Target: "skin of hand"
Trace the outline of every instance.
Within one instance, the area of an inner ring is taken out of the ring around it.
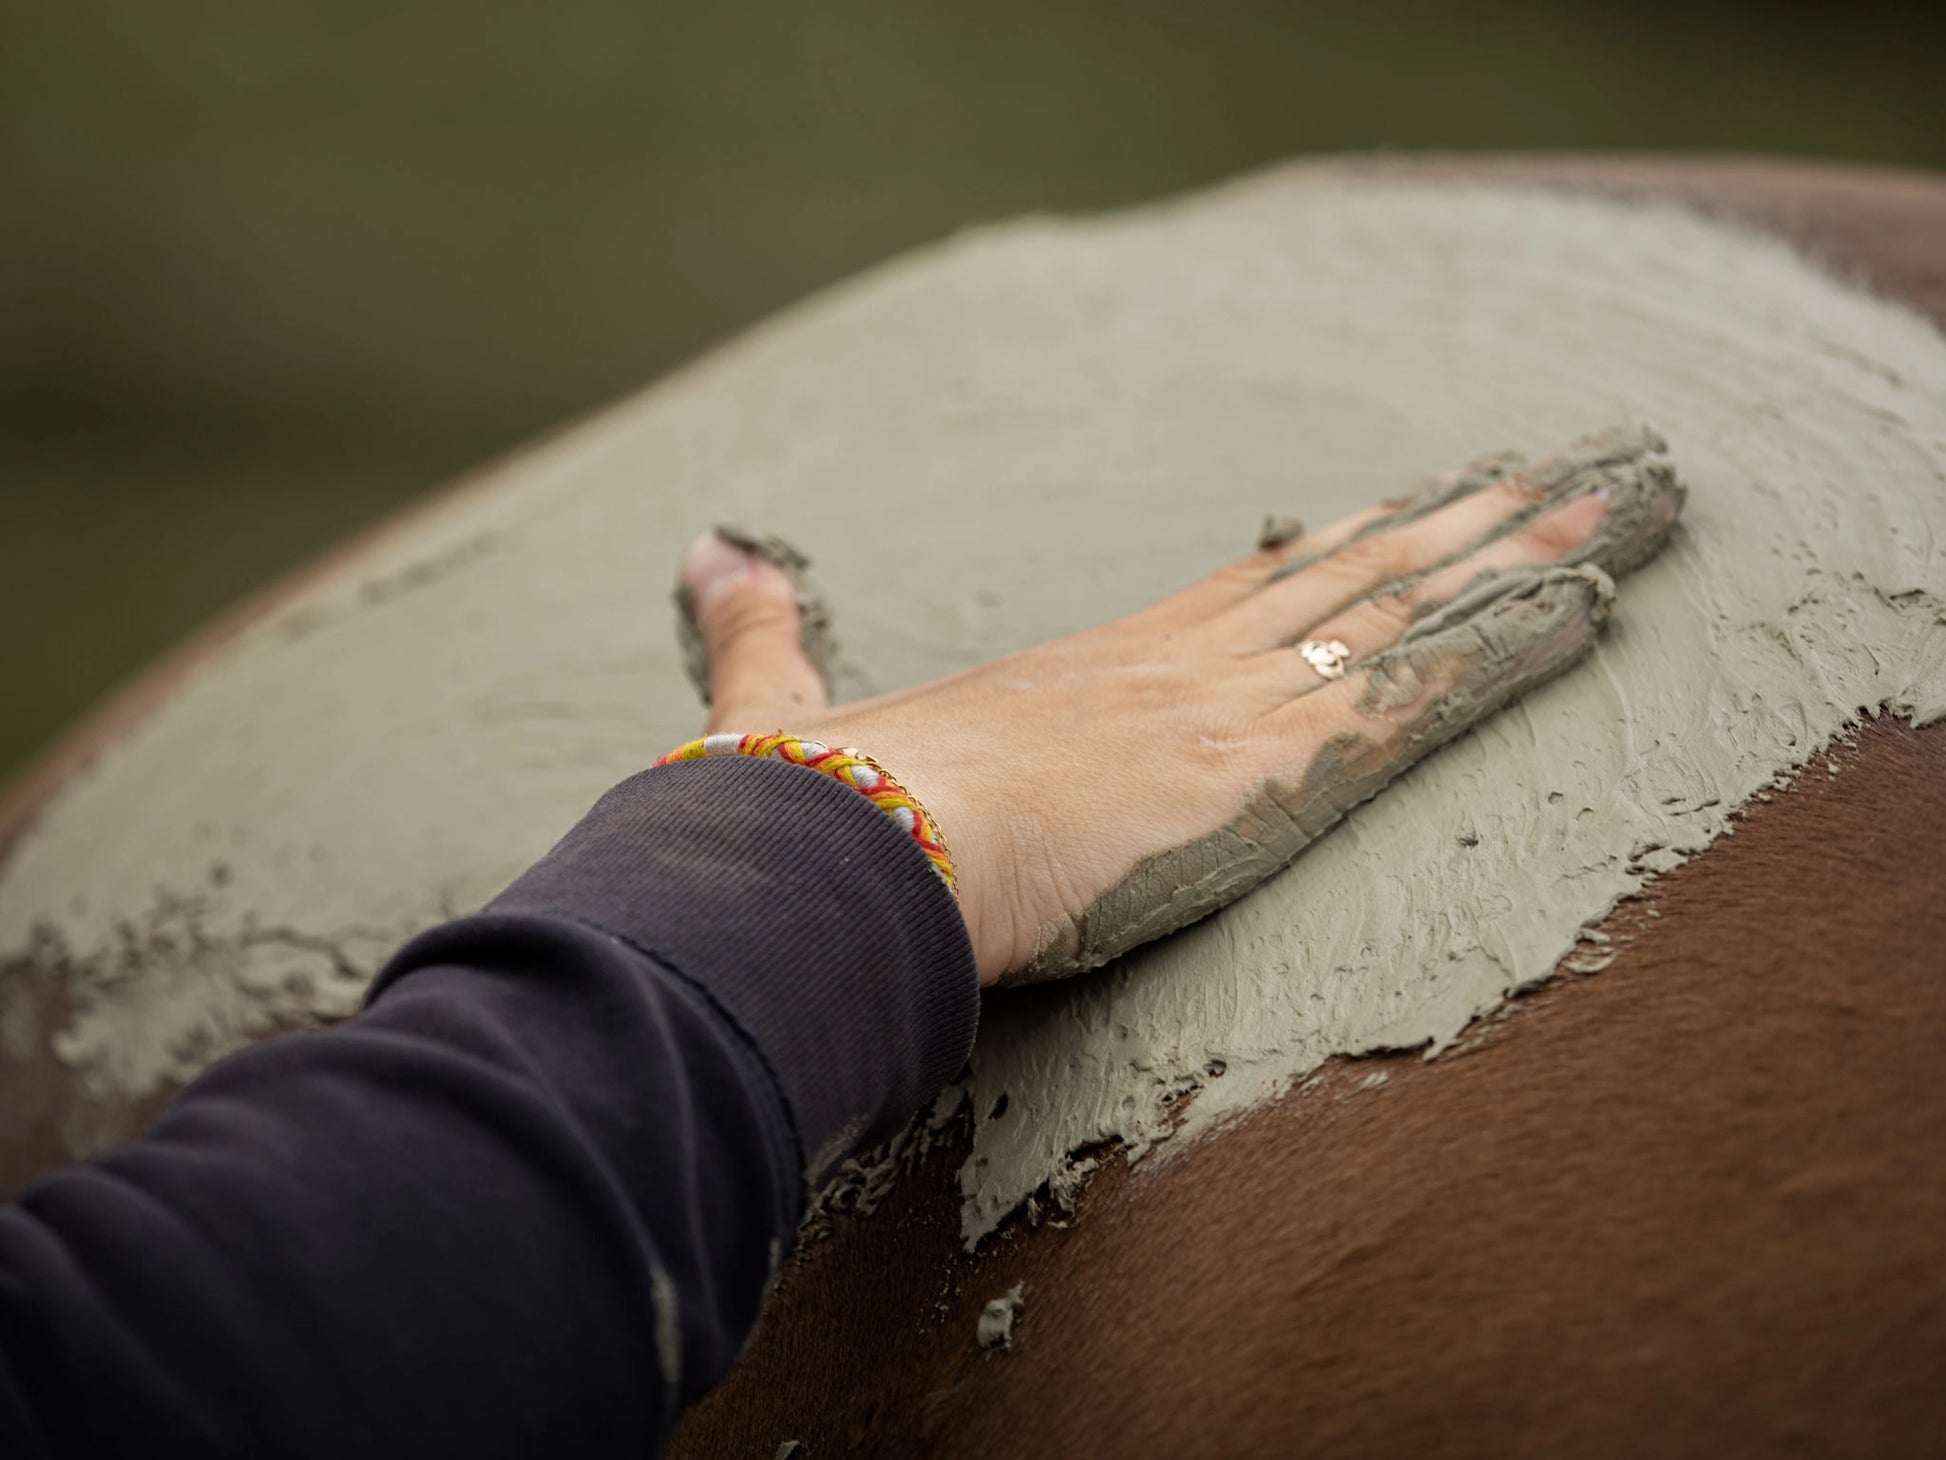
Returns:
[[[708,657],[709,733],[787,731],[871,754],[932,811],[954,855],[963,910],[983,986],[1028,969],[1136,868],[1232,826],[1268,785],[1297,786],[1327,757],[1366,786],[1348,805],[1585,649],[1605,620],[1612,584],[1591,567],[1556,571],[1579,595],[1542,655],[1514,656],[1489,695],[1478,694],[1486,651],[1521,600],[1495,590],[1500,582],[1536,581],[1535,569],[1594,556],[1610,503],[1602,490],[1544,507],[1526,474],[1481,473],[1479,486],[1429,511],[1388,503],[1297,537],[1267,528],[1265,547],[1131,617],[1013,654],[936,682],[836,708],[802,646],[795,586],[780,567],[712,533],[690,545],[680,579]],[[1344,677],[1327,682],[1294,647],[1303,640],[1340,641],[1352,652]],[[1679,487],[1635,531],[1634,560],[1658,546],[1682,504]],[[1447,618],[1477,633],[1423,635]]]

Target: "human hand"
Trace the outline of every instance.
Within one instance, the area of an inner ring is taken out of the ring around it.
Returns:
[[[1381,505],[1308,535],[1267,529],[1260,550],[1143,611],[925,685],[834,709],[816,663],[826,628],[820,613],[807,623],[787,568],[716,534],[699,539],[684,556],[680,599],[706,654],[710,733],[786,731],[869,753],[927,806],[949,841],[982,985],[1075,974],[1203,916],[1248,891],[1416,760],[1571,663],[1590,647],[1612,604],[1612,578],[1646,560],[1669,535],[1685,496],[1653,431],[1610,432],[1530,469],[1500,458],[1447,475],[1416,500]],[[1328,678],[1294,646],[1337,641],[1350,650],[1343,677]]]

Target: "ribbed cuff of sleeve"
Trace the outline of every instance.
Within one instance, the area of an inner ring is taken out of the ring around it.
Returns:
[[[964,1067],[976,1030],[979,1004],[975,958],[956,902],[910,837],[865,797],[817,772],[780,762],[742,756],[681,762],[645,771],[617,786],[546,856],[486,909],[578,918],[632,944],[704,989],[742,1027],[774,1074],[794,1119],[808,1178],[815,1182],[851,1152],[890,1136]]]

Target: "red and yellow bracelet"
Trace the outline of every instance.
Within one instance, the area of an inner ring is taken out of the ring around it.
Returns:
[[[949,890],[957,896],[956,870],[939,828],[922,804],[879,763],[856,750],[833,748],[819,741],[792,736],[780,731],[764,735],[716,734],[690,741],[656,760],[658,766],[680,761],[730,756],[751,756],[781,760],[831,776],[868,798],[910,834]]]

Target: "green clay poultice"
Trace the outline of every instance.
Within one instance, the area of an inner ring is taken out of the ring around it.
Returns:
[[[1822,273],[1781,243],[1676,209],[1521,188],[1360,179],[1302,166],[1112,218],[1014,223],[958,237],[825,293],[516,461],[336,568],[232,642],[52,799],[0,865],[0,970],[33,958],[65,979],[53,1048],[103,1100],[137,1100],[266,1030],[349,1014],[377,966],[413,931],[481,904],[547,848],[608,787],[699,732],[700,714],[660,595],[686,543],[719,521],[753,523],[815,553],[847,650],[827,671],[840,699],[912,685],[1138,609],[1236,557],[1267,510],[1326,524],[1500,445],[1542,454],[1614,421],[1654,422],[1693,493],[1674,539],[1626,580],[1612,620],[1574,667],[1430,754],[1237,902],[1088,975],[989,995],[970,1077],[976,1133],[962,1178],[964,1236],[975,1241],[1041,1188],[1071,1198],[1088,1162],[1196,1138],[1342,1052],[1435,1047],[1555,966],[1616,901],[1723,833],[1732,814],[1871,707],[1930,718],[1946,710],[1946,343],[1925,320]],[[1380,708],[1366,745],[1344,743],[1279,793],[1297,830],[1348,795],[1398,719]],[[1560,580],[1507,622],[1558,624],[1562,637],[1518,629],[1493,651],[1573,658],[1593,590]],[[14,1042],[50,1037],[10,1019],[0,972],[0,1026]]]

